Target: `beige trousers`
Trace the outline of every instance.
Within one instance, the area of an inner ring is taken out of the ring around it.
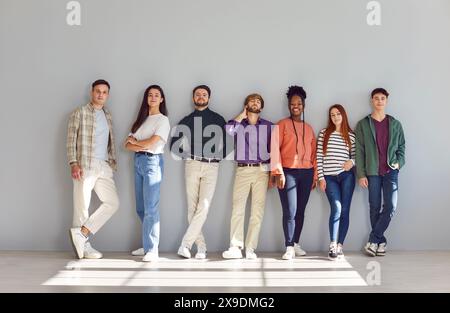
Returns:
[[[73,222],[73,227],[78,227],[85,226],[92,234],[96,233],[117,210],[119,206],[119,201],[113,177],[113,172],[107,161],[93,160],[92,169],[84,172],[82,180],[73,180],[74,187],[73,192],[73,203],[74,207]],[[89,208],[92,192],[93,189],[102,203],[93,214],[89,217]]]
[[[198,250],[206,251],[206,243],[202,232],[202,228],[206,220],[208,212],[214,193],[216,185],[219,167],[219,163],[210,163],[191,160],[185,160],[185,178],[187,199],[188,219],[189,225],[183,238],[181,245],[190,249],[195,242]]]
[[[257,249],[259,234],[264,215],[266,195],[268,187],[269,173],[261,167],[237,167],[235,177],[233,192],[233,206],[231,220],[230,243],[230,247],[238,247],[242,249],[245,247],[253,249]],[[250,216],[247,234],[244,246],[244,225],[246,205],[248,197],[251,192],[251,207]]]

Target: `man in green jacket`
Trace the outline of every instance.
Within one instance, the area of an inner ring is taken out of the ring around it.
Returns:
[[[376,88],[371,92],[372,113],[358,122],[356,129],[356,160],[357,176],[360,186],[369,189],[370,218],[372,230],[369,236],[369,240],[365,247],[367,254],[371,256],[384,256],[386,252],[386,245],[387,241],[384,234],[388,227],[397,205],[398,185],[398,173],[405,163],[405,140],[401,123],[393,117],[384,113],[389,94],[384,88]]]

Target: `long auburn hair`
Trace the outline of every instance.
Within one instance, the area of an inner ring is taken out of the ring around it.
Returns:
[[[137,118],[132,127],[131,130],[132,133],[135,133],[144,122],[148,116],[149,114],[148,95],[151,89],[155,89],[159,91],[163,100],[160,104],[159,107],[160,113],[166,116],[168,115],[168,114],[166,106],[166,98],[162,89],[159,85],[151,85],[145,90],[142,102]]]
[[[334,104],[329,108],[328,115],[328,125],[325,130],[323,148],[323,154],[326,155],[328,143],[330,136],[336,129],[336,127],[332,121],[331,116],[331,110],[335,108],[339,111],[342,117],[342,120],[340,132],[342,137],[346,143],[348,148],[351,149],[351,142],[350,138],[349,133],[353,133],[353,130],[350,128],[346,112],[343,106],[339,104]]]

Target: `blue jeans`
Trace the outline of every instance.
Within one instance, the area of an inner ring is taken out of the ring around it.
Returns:
[[[138,215],[143,225],[142,234],[143,248],[145,253],[149,252],[154,253],[158,253],[160,230],[160,216],[159,211],[160,185],[162,181],[164,163],[162,154],[157,154],[152,156],[148,156],[143,154],[135,154],[135,187],[136,209]]]
[[[283,168],[286,180],[285,187],[279,190],[278,189],[283,211],[283,226],[285,241],[285,246],[293,246],[296,242],[298,244],[304,221],[304,213],[310,194],[313,181],[314,169],[293,169]]]
[[[355,186],[355,177],[354,173],[351,169],[350,171],[345,171],[336,176],[328,175],[325,176],[326,184],[326,193],[331,209],[329,221],[329,225],[330,241],[343,244],[349,227],[349,216],[351,201]]]
[[[398,170],[390,170],[387,174],[380,176],[381,175],[373,176],[368,176],[368,181],[370,213],[370,219],[372,230],[369,237],[369,242],[378,244],[383,243],[387,243],[384,233],[387,229],[396,209],[398,193]],[[383,208],[381,204],[382,197],[383,193]]]

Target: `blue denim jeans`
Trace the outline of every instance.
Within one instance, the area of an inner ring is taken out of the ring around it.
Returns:
[[[160,230],[160,216],[159,211],[160,187],[162,180],[164,163],[162,154],[157,154],[152,156],[148,156],[143,154],[135,154],[135,187],[136,209],[138,215],[142,223],[142,239],[144,252],[158,253]]]
[[[396,210],[398,193],[398,170],[390,170],[386,175],[368,176],[368,180],[370,215],[370,219],[372,230],[369,237],[369,242],[378,244],[387,242],[384,233],[387,229],[392,218]],[[383,198],[383,207],[382,204],[382,196]]]
[[[293,169],[283,168],[286,180],[284,189],[278,189],[283,211],[283,226],[285,241],[285,246],[292,246],[299,241],[304,221],[304,213],[310,194],[313,181],[314,171],[313,169]]]
[[[325,176],[326,184],[326,193],[331,209],[329,221],[329,225],[330,241],[343,244],[349,227],[349,216],[351,201],[355,186],[355,176],[353,170],[345,171],[336,176],[328,175]]]

